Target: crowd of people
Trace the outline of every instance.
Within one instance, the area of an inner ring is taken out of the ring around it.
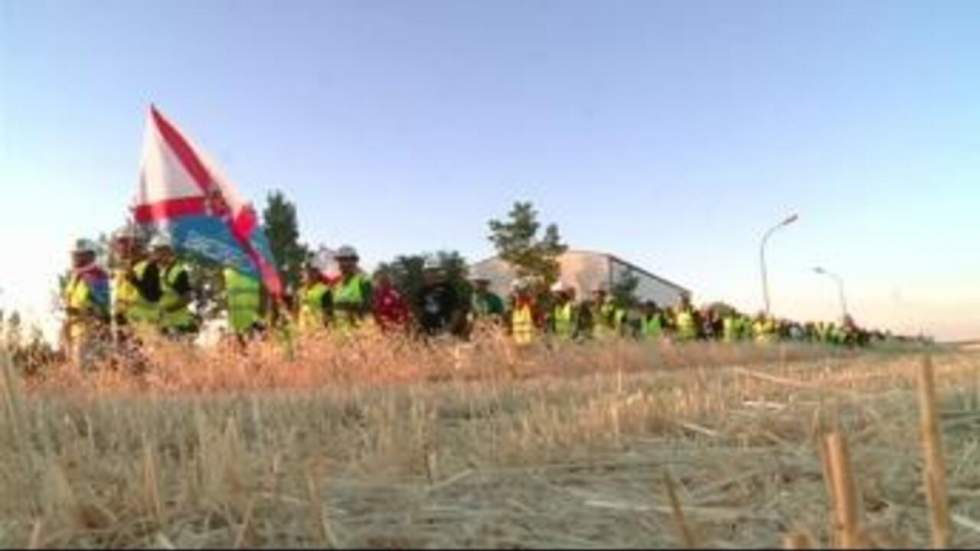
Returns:
[[[493,293],[490,279],[475,274],[463,290],[448,279],[446,271],[434,257],[423,265],[421,286],[409,296],[395,286],[390,275],[382,270],[370,276],[360,268],[357,250],[345,245],[334,254],[340,272],[329,278],[313,262],[305,265],[299,288],[271,301],[258,280],[227,265],[223,272],[228,331],[245,350],[249,341],[276,330],[287,334],[332,333],[353,337],[366,330],[405,335],[425,340],[438,337],[465,339],[485,328],[497,328],[518,346],[619,338],[681,342],[702,340],[771,342],[785,340],[829,343],[846,346],[861,346],[885,335],[860,329],[847,315],[840,324],[819,322],[802,324],[760,313],[751,317],[723,304],[694,308],[686,295],[675,305],[659,305],[652,301],[628,304],[603,285],[591,290],[591,296],[579,301],[574,288],[559,281],[549,287],[539,279],[526,277],[514,279],[507,297]],[[201,329],[201,319],[192,307],[195,291],[188,264],[176,254],[171,240],[163,233],[146,240],[128,226],[112,234],[112,260],[107,270],[98,264],[96,243],[86,239],[77,240],[71,253],[72,269],[63,290],[64,311],[63,344],[73,362],[84,368],[94,365],[112,347],[122,351],[139,349],[140,326],[176,340],[189,340]]]

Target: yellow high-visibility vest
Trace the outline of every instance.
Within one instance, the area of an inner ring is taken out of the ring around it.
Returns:
[[[189,326],[193,324],[193,315],[187,306],[173,310],[169,309],[182,301],[174,286],[181,273],[188,273],[187,267],[182,263],[177,261],[167,269],[161,268],[160,278],[162,294],[159,303],[160,323],[163,328],[180,328]]]
[[[346,281],[342,278],[335,283],[332,290],[333,296],[335,326],[345,333],[360,323],[360,317],[351,310],[363,309],[365,298],[363,291],[363,287],[365,280],[363,274],[357,273]]]
[[[317,282],[312,285],[305,287],[302,291],[299,316],[299,326],[300,330],[305,331],[316,328],[323,328],[324,324],[323,297],[331,290],[324,282]]]
[[[130,323],[154,323],[158,321],[159,313],[156,304],[143,298],[138,289],[127,277],[127,270],[117,269],[114,273],[112,285],[112,303],[113,317],[120,316]],[[133,267],[133,271],[138,278],[142,278],[149,264],[148,260],[143,260],[136,263]]]
[[[678,312],[676,317],[677,335],[678,339],[683,340],[694,340],[697,336],[697,330],[693,313],[691,310],[684,309]]]
[[[601,339],[619,335],[623,320],[625,317],[626,312],[611,302],[605,302],[598,310],[598,315],[594,317],[593,321],[594,325],[594,336]]]
[[[571,339],[574,333],[574,329],[573,306],[571,302],[567,302],[562,305],[556,305],[554,309],[554,319],[555,333],[560,339],[565,340]]]
[[[738,319],[732,316],[727,316],[722,319],[723,329],[723,342],[734,342],[738,337]]]
[[[656,339],[662,337],[663,331],[661,317],[659,314],[655,314],[648,319],[643,319],[643,329],[642,333],[644,337],[651,339]]]
[[[103,322],[106,311],[105,305],[100,305],[96,300],[94,292],[84,278],[72,273],[63,291],[63,298],[64,304],[76,312],[68,317],[68,336],[72,339],[79,339],[92,333]]]
[[[247,275],[232,267],[225,267],[223,271],[228,309],[228,319],[229,325],[234,332],[245,332],[261,319],[261,284],[257,278]]]
[[[512,315],[512,333],[515,343],[519,345],[528,345],[533,341],[535,329],[533,319],[532,311],[530,305],[525,304],[514,308]]]

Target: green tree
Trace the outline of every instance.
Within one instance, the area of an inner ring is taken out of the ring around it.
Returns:
[[[468,299],[471,289],[467,280],[468,268],[466,260],[456,251],[439,251],[432,255],[427,254],[399,255],[389,262],[380,262],[375,270],[375,274],[384,273],[390,277],[393,284],[412,306],[413,312],[417,317],[420,312],[414,312],[415,304],[415,299],[419,294],[423,284],[423,278],[422,273],[426,258],[433,256],[437,259],[441,267],[446,271],[447,279],[456,289],[462,300]]]
[[[489,221],[490,234],[488,238],[492,242],[500,257],[514,267],[519,277],[530,276],[540,278],[544,287],[553,284],[560,276],[560,266],[556,258],[567,250],[567,246],[561,242],[558,227],[554,224],[550,224],[546,227],[542,236],[538,236],[541,225],[538,221],[538,214],[530,202],[516,202],[505,221],[493,219]]]
[[[640,281],[638,277],[631,268],[618,273],[616,280],[612,285],[610,289],[610,294],[615,302],[625,308],[631,308],[637,305],[639,301],[636,292]]]
[[[300,281],[303,263],[310,258],[311,253],[307,245],[299,241],[299,231],[295,205],[287,199],[281,191],[276,190],[267,195],[267,204],[262,214],[263,228],[278,268],[284,279],[284,285],[291,290],[297,289]]]

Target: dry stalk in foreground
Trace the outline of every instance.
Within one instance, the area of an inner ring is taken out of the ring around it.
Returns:
[[[801,530],[795,530],[784,537],[783,549],[811,549],[815,547],[813,538],[808,532]]]
[[[673,516],[683,544],[688,548],[696,548],[696,541],[688,525],[678,497],[675,490],[674,482],[670,475],[665,471],[663,476],[666,489],[671,506]]]
[[[826,458],[825,467],[829,468],[829,472],[825,472],[825,476],[829,478],[832,491],[832,500],[834,512],[836,540],[837,548],[852,549],[863,547],[864,543],[859,524],[859,500],[854,487],[854,481],[849,460],[846,441],[840,432],[835,431],[825,437],[824,442],[824,448]]]
[[[396,351],[376,343],[344,347],[316,341],[298,343],[295,362],[282,358],[281,350],[259,345],[249,357],[199,350],[162,350],[157,369],[140,378],[106,371],[83,377],[64,371],[43,373],[0,388],[0,547],[166,548],[251,547],[634,547],[696,545],[817,547],[830,544],[825,527],[822,493],[826,479],[830,503],[837,498],[832,473],[840,470],[826,449],[825,477],[815,456],[801,452],[814,437],[824,447],[823,433],[838,429],[861,455],[859,487],[868,512],[860,515],[859,545],[929,546],[930,521],[921,499],[921,461],[908,437],[920,421],[907,405],[915,398],[919,356],[821,358],[778,365],[773,348],[704,346],[588,346],[532,350],[518,363],[519,379],[508,375],[503,353],[491,340],[454,347],[405,345]],[[980,380],[980,357],[932,356],[943,376],[936,384],[966,430],[944,424],[948,483],[960,546],[980,547],[978,490],[975,381]],[[664,470],[670,475],[669,503],[648,504],[651,489],[665,483]],[[772,378],[747,377],[732,366],[743,365]],[[829,400],[836,416],[818,424]],[[786,528],[786,517],[808,522]]]
[[[924,485],[931,513],[930,517],[933,548],[949,548],[952,539],[950,517],[948,505],[945,462],[939,424],[939,416],[937,411],[932,362],[930,356],[924,356],[919,373],[919,397],[922,445],[925,458]]]

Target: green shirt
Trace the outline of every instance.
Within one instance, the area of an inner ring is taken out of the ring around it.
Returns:
[[[483,317],[491,315],[498,315],[502,316],[504,312],[504,305],[502,299],[494,293],[490,292],[483,293],[473,292],[471,299],[471,311],[477,317]]]

